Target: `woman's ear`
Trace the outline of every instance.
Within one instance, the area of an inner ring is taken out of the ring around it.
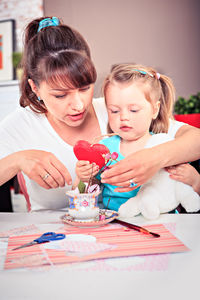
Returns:
[[[28,79],[28,82],[32,90],[36,95],[38,98],[39,94],[38,89],[36,85],[32,79]]]
[[[156,119],[158,115],[160,108],[160,101],[158,101],[154,104],[153,109],[153,119]]]

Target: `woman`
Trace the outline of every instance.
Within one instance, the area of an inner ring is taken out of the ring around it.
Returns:
[[[0,162],[0,184],[4,183],[19,172],[23,172],[31,202],[32,210],[45,209],[58,209],[66,206],[65,191],[70,188],[75,176],[75,165],[76,161],[73,151],[73,146],[77,140],[82,139],[92,142],[95,137],[106,133],[107,119],[107,114],[103,98],[92,101],[94,85],[96,78],[95,68],[91,60],[89,48],[86,42],[78,32],[67,26],[62,24],[57,17],[33,20],[27,27],[25,31],[25,44],[23,62],[24,73],[21,85],[21,96],[20,103],[22,107],[3,120],[0,127],[0,158],[4,158]],[[136,165],[144,162],[143,170],[149,175],[142,175],[141,168],[133,171],[146,180],[160,168],[178,163],[196,159],[197,153],[197,142],[200,149],[199,134],[194,128],[177,123],[172,123],[170,129],[174,136],[177,132],[178,137],[175,141],[155,149],[135,154],[137,158],[129,157],[128,164]],[[129,180],[133,177],[133,173],[127,170],[127,159],[124,164],[125,178],[118,177],[125,187],[129,186]],[[121,165],[120,170],[124,171]]]

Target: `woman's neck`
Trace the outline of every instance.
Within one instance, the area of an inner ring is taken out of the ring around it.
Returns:
[[[148,133],[143,136],[138,138],[139,139],[133,140],[127,140],[121,139],[120,146],[120,150],[121,154],[125,157],[132,153],[136,152],[144,148],[148,141],[151,136],[152,135]]]

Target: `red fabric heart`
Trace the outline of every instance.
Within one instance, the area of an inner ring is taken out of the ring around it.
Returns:
[[[105,145],[101,144],[91,144],[86,141],[83,140],[79,140],[75,145],[73,149],[74,153],[78,160],[85,160],[90,162],[90,163],[94,162],[98,165],[100,169],[105,165],[105,158],[104,160],[103,154],[106,154],[111,152],[109,150]]]

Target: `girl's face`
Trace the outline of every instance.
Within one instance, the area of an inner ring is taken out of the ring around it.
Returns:
[[[109,124],[112,131],[118,134],[122,139],[132,141],[149,135],[149,130],[152,119],[157,117],[159,109],[159,104],[157,103],[154,108],[151,103],[146,100],[144,93],[141,87],[138,85],[130,83],[131,84],[122,84],[114,82],[108,86],[105,97],[108,111]]]
[[[34,84],[32,80],[29,84],[30,84],[34,93],[42,99],[48,112],[47,113],[47,117],[53,121],[57,123],[61,122],[71,127],[76,127],[82,124],[86,117],[89,110],[90,110],[92,102],[94,88],[93,84],[77,89],[73,89],[53,88],[45,82],[41,82],[38,89]]]

